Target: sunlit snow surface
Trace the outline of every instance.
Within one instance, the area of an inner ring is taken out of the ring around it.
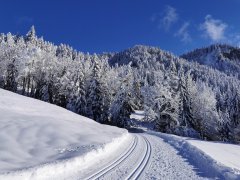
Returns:
[[[135,111],[135,112],[130,115],[130,118],[135,119],[141,121],[144,119],[144,111],[136,110]]]
[[[200,170],[206,168],[205,172],[207,172],[211,175],[217,172],[223,174],[231,172],[237,175],[234,179],[240,177],[240,144],[233,144],[221,142],[206,141],[197,139],[190,138],[167,134],[154,132],[149,133],[160,137],[164,139],[168,143],[177,149],[182,157],[187,159],[200,169]],[[130,117],[133,118],[141,122],[144,116],[144,111],[140,111],[136,110]],[[138,127],[141,128],[145,129],[142,127]],[[225,176],[229,177],[228,175]]]
[[[0,89],[0,174],[34,167],[55,162],[64,161],[64,162],[69,159],[73,160],[86,154],[91,151],[93,159],[95,152],[95,154],[104,150],[106,144],[114,142],[118,144],[121,142],[121,138],[127,135],[126,130],[109,126],[101,125],[87,118],[78,115],[57,106],[22,96]],[[87,161],[86,156],[83,161]]]
[[[202,151],[206,154],[211,157],[218,162],[228,167],[239,170],[240,173],[240,145],[229,144],[225,143],[217,142],[212,142],[196,140],[187,140],[190,144],[196,147]]]
[[[133,138],[125,130],[114,127],[105,126],[56,106],[19,95],[0,89],[0,179],[77,179],[83,173],[88,174],[93,169],[99,169],[100,165],[104,162],[110,161],[119,158],[122,150],[127,149]],[[220,177],[230,179],[240,179],[240,146],[238,145],[216,142],[210,142],[149,131],[138,135],[147,137],[152,146],[153,150],[149,164],[157,167],[167,162],[175,174],[181,174],[183,165],[179,168],[173,168],[183,162],[186,167],[190,167],[188,174],[194,173],[201,178],[205,179],[209,177]],[[162,172],[165,169],[157,168],[156,172],[151,168],[145,170],[147,180],[151,174],[160,179],[162,175],[168,173]],[[138,111],[133,114],[135,119],[140,119],[144,116],[142,111]],[[174,174],[168,174],[170,180]],[[174,152],[175,159],[169,152]],[[165,152],[164,157],[158,158]],[[145,147],[140,145],[140,149]]]

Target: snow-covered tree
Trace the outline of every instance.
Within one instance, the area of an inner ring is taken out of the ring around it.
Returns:
[[[26,35],[25,40],[28,42],[32,43],[36,43],[36,38],[37,40],[35,28],[36,27],[32,26],[31,27],[29,31]]]
[[[225,45],[215,45],[192,52],[182,56],[188,60],[180,58],[158,48],[143,46],[135,46],[119,53],[92,54],[78,52],[68,45],[61,44],[57,46],[38,37],[33,26],[26,36],[17,36],[10,33],[0,35],[0,87],[61,106],[77,113],[94,119],[99,122],[125,127],[129,126],[129,117],[134,109],[143,109],[145,114],[145,120],[155,123],[155,128],[160,131],[181,135],[190,136],[194,133],[196,137],[206,138],[214,140],[224,140],[239,141],[240,137],[240,81],[239,66],[240,52],[238,48]],[[214,63],[208,61],[213,58]]]
[[[105,116],[106,111],[108,111],[109,104],[108,99],[108,93],[106,85],[104,81],[103,80],[103,73],[100,64],[101,63],[98,58],[97,55],[94,55],[93,58],[93,66],[92,73],[90,79],[89,91],[87,97],[87,111],[88,116],[99,122],[104,123],[105,123],[108,121],[108,117]]]

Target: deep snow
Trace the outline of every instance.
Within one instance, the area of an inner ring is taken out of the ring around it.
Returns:
[[[221,164],[236,170],[236,173],[240,174],[240,145],[235,144],[231,144],[220,142],[213,142],[190,139],[187,139],[186,141],[199,149],[207,155],[214,159],[214,160],[220,164]]]
[[[204,141],[196,139],[167,134],[150,131],[148,131],[148,135],[149,134],[156,136],[162,139],[169,144],[178,151],[178,155],[182,157],[187,162],[194,167],[196,171],[199,175],[208,179],[240,179],[240,171],[239,166],[240,158],[239,154],[240,150],[240,146],[239,145],[223,143],[219,142],[214,142]]]
[[[33,177],[38,175],[42,172],[47,176],[48,173],[57,173],[51,167],[59,168],[59,172],[73,167],[79,168],[82,166],[87,167],[87,164],[94,163],[99,154],[106,152],[110,153],[115,148],[119,147],[124,141],[127,138],[128,134],[126,130],[115,127],[100,124],[90,119],[83,117],[59,107],[37,100],[29,98],[0,89],[0,179],[7,174],[10,177],[18,176],[20,172],[22,177]],[[40,169],[46,169],[43,171],[38,171]]]
[[[83,179],[92,176],[97,173],[96,177],[103,179],[112,179],[136,176],[140,179],[206,179],[240,179],[240,146],[238,145],[216,142],[210,142],[149,131],[138,134],[128,134],[126,130],[99,124],[90,119],[78,115],[57,106],[46,103],[19,95],[0,89],[0,179]],[[132,117],[142,120],[143,112],[137,111]]]
[[[179,136],[161,133],[150,131],[148,133],[159,137],[159,138],[164,140],[175,148],[179,151],[179,155],[186,159],[197,168],[199,168],[202,174],[206,176],[214,176],[214,174],[223,178],[240,179],[240,144],[233,144],[221,142],[206,141],[202,140],[185,137],[181,137]],[[141,122],[143,118],[144,112],[142,111],[136,111],[130,116],[133,118]]]

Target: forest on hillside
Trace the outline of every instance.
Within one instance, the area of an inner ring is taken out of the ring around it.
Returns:
[[[0,87],[20,94],[58,105],[81,115],[91,118],[100,123],[127,128],[130,124],[129,116],[135,109],[144,110],[145,116],[144,121],[153,123],[155,130],[168,133],[205,139],[238,142],[240,141],[240,81],[236,69],[235,63],[223,68],[217,67],[201,64],[193,58],[189,60],[175,56],[158,48],[145,46],[137,46],[118,53],[91,54],[79,52],[67,45],[62,44],[58,46],[37,37],[33,26],[30,31],[24,36],[13,35],[9,33],[0,35]],[[210,51],[199,51],[201,57]],[[219,49],[219,45],[214,45],[209,48]]]

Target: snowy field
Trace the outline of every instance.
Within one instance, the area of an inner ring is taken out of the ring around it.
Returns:
[[[57,106],[29,98],[0,89],[0,179],[10,178],[15,179],[18,177],[29,179],[36,177],[40,178],[51,176],[51,173],[55,174],[58,169],[58,174],[65,173],[70,169],[85,168],[96,160],[98,156],[104,153],[110,153],[114,148],[118,148],[128,135],[126,130],[118,128],[99,124],[91,120],[73,113]]]

